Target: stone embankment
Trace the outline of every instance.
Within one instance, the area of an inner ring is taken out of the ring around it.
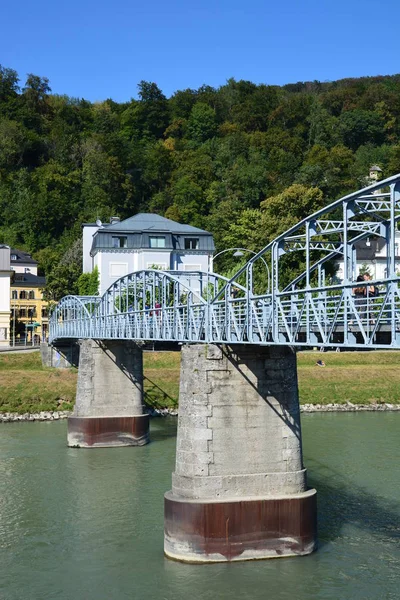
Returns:
[[[25,413],[21,414],[17,413],[0,413],[0,422],[7,422],[30,421],[53,421],[67,418],[71,413],[70,411],[41,411],[37,413]]]
[[[350,402],[341,404],[304,404],[300,405],[300,412],[308,413],[317,412],[358,412],[367,411],[371,412],[376,411],[400,411],[400,404],[383,403],[371,404],[354,404]]]
[[[365,411],[369,412],[400,411],[400,404],[383,403],[375,404],[355,404],[348,402],[343,404],[304,404],[300,406],[300,412],[304,413],[325,412],[361,412]],[[54,421],[67,418],[71,413],[71,411],[42,411],[37,413],[26,413],[22,414],[16,413],[0,413],[0,422],[42,421]],[[152,417],[178,416],[178,410],[174,408],[153,408],[147,407],[144,411]]]

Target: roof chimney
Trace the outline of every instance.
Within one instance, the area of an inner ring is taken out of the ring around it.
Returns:
[[[112,216],[111,218],[110,216],[110,224],[114,224],[120,222],[120,218],[116,216]]]

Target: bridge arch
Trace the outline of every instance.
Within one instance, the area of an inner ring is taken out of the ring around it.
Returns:
[[[298,346],[341,346],[400,347],[400,302],[396,261],[396,234],[400,217],[400,173],[339,199],[302,220],[265,246],[229,279],[214,273],[147,270],[134,272],[119,279],[99,298],[64,297],[53,314],[50,325],[50,338],[65,337],[91,337],[97,339],[142,339],[199,342],[267,344],[284,344]],[[373,237],[384,239],[387,250],[385,276],[361,284],[356,282],[356,244]],[[255,290],[254,282],[257,260],[267,266],[272,288]],[[343,281],[325,280],[325,266],[337,256],[342,256]],[[299,255],[304,266],[288,281],[284,279],[285,256]],[[355,289],[362,287],[364,299],[361,303],[355,299]],[[369,293],[374,288],[380,292],[376,297]]]

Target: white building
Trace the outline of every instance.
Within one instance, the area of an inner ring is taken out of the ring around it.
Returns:
[[[373,279],[384,279],[387,275],[387,247],[386,240],[381,237],[371,237],[360,241],[355,244],[356,257],[355,268],[355,279],[359,274],[361,269],[367,267]],[[395,255],[396,271],[400,272],[400,232],[396,232],[395,237]],[[343,280],[344,274],[344,265],[343,258],[335,261],[337,268],[336,275],[339,280]]]
[[[37,276],[38,265],[37,261],[34,260],[29,253],[17,249],[11,248],[10,251],[10,265],[11,269],[16,273],[29,273],[33,275]]]
[[[10,342],[9,340],[10,324],[10,284],[12,273],[10,266],[10,247],[5,245],[0,245],[0,346],[8,346]]]
[[[112,217],[109,224],[93,223],[83,223],[83,272],[91,272],[97,265],[99,272],[100,283],[99,290],[100,296],[119,278],[132,272],[144,269],[156,268],[179,271],[207,271],[214,249],[213,235],[208,232],[192,226],[178,223],[155,214],[140,213],[123,221]]]

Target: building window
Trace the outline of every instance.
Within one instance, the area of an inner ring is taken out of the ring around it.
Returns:
[[[26,291],[21,291],[19,297],[21,299],[25,299],[27,298],[27,294]]]
[[[113,278],[118,278],[122,277],[128,273],[128,263],[118,263],[114,262],[109,264],[109,276]]]
[[[112,236],[112,247],[115,248],[127,248],[127,236]]]
[[[42,308],[41,315],[42,313],[42,318],[47,318],[48,316],[48,309],[46,308]]]
[[[17,255],[13,254],[11,254],[10,259],[13,260],[17,260]]]
[[[150,248],[165,248],[165,237],[159,236],[149,236],[150,244]]]
[[[26,310],[25,308],[21,308],[18,312],[19,312],[19,317],[25,318],[26,316]]]
[[[18,292],[15,290],[13,290],[12,293],[12,299],[14,300],[18,299]]]
[[[35,294],[34,291],[29,291],[29,299],[33,299],[35,298]]]
[[[199,249],[199,238],[185,238],[184,242],[186,251],[187,250],[195,250]]]

